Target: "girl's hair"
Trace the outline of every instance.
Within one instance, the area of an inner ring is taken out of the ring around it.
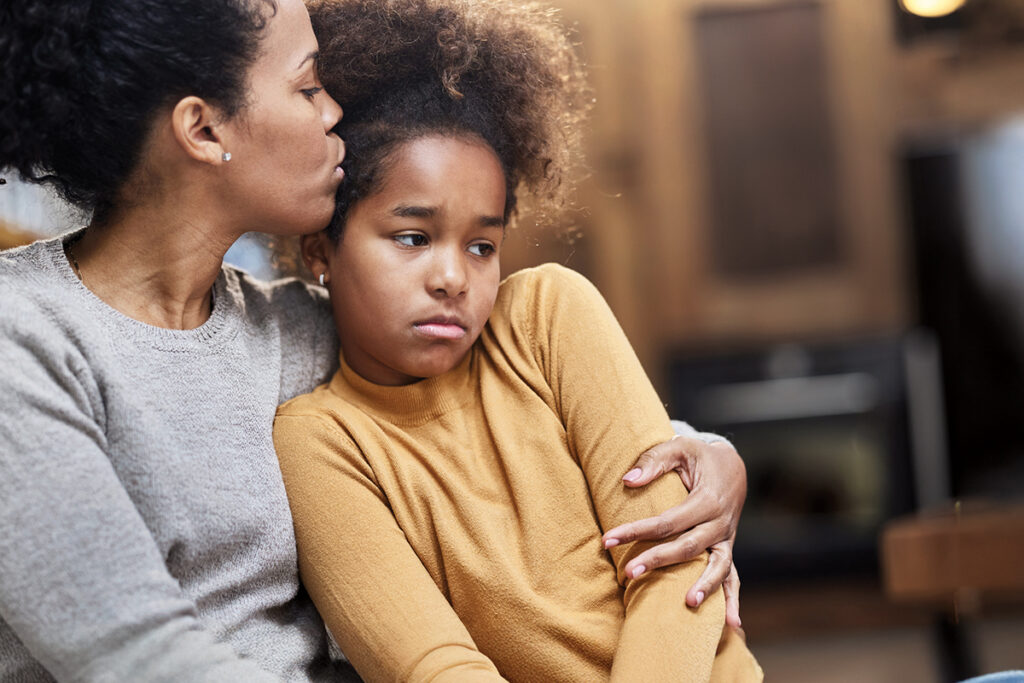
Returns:
[[[0,168],[14,169],[26,180],[52,184],[63,198],[93,214],[98,222],[115,206],[118,195],[141,160],[143,145],[158,110],[192,94],[216,104],[228,118],[236,114],[246,103],[248,66],[255,60],[266,19],[277,9],[274,0],[5,0],[0,11],[0,62],[5,70],[0,86]]]
[[[339,131],[346,143],[345,180],[339,188],[336,215],[327,232],[334,241],[339,240],[349,208],[375,191],[392,153],[404,142],[431,134],[482,139],[497,153],[507,182],[506,221],[516,212],[516,189],[527,188],[541,213],[551,215],[566,206],[574,169],[580,162],[581,123],[591,103],[582,67],[554,11],[529,2],[502,0],[312,0],[308,5],[320,48],[320,73],[326,89],[345,107]]]

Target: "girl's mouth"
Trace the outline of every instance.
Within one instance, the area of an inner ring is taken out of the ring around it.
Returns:
[[[415,323],[414,328],[422,335],[429,338],[442,340],[458,340],[463,338],[467,334],[467,330],[460,324],[453,320],[436,319]]]

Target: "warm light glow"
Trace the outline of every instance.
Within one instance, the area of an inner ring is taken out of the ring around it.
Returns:
[[[962,7],[966,0],[900,0],[900,3],[905,10],[913,14],[924,17],[939,17],[947,15]]]

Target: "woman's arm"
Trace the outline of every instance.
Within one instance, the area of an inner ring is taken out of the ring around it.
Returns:
[[[687,594],[687,605],[696,606],[722,584],[726,600],[727,624],[737,628],[741,627],[739,612],[739,578],[731,557],[737,526],[746,494],[746,471],[741,457],[728,441],[716,435],[698,432],[685,423],[673,421],[677,436],[646,451],[622,479],[627,487],[642,487],[668,471],[675,470],[691,493],[684,501],[656,516],[620,525],[604,534],[605,547],[637,540],[664,540],[633,560],[627,570],[631,574],[639,564],[651,569],[689,560],[707,550],[710,557],[708,566]]]
[[[107,457],[102,401],[84,360],[63,334],[5,290],[0,293],[5,309],[0,324],[0,500],[0,617],[21,643],[0,642],[4,655],[0,673],[29,664],[17,658],[22,646],[57,680],[107,680],[183,681],[216,680],[274,681],[279,679],[238,657],[231,647],[218,642],[199,622],[196,606],[183,595],[176,580],[168,573],[159,549]],[[0,626],[0,640],[11,634]]]
[[[274,438],[294,520],[301,579],[340,647],[365,681],[430,681],[439,683],[504,680],[489,659],[477,650],[471,636],[409,544],[357,446],[336,425],[316,415],[290,414],[283,407],[275,420]]]

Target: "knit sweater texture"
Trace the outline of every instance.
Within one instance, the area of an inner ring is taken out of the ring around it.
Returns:
[[[673,435],[666,412],[607,305],[589,281],[565,268],[550,265],[517,273],[502,283],[493,312],[479,340],[458,367],[442,376],[399,387],[374,386],[343,363],[329,384],[280,407],[273,431],[295,523],[301,576],[333,635],[366,681],[489,681],[758,681],[762,672],[737,633],[724,626],[724,600],[719,590],[696,609],[685,607],[685,594],[706,566],[706,557],[627,581],[622,568],[649,544],[626,544],[605,552],[599,544],[602,530],[668,509],[687,495],[678,477],[665,477],[638,491],[625,488],[620,479],[641,452]]]
[[[323,382],[336,366],[337,344],[323,292],[297,281],[261,282],[225,265],[215,283],[213,311],[207,323],[193,330],[163,330],[126,317],[98,299],[74,275],[57,238],[0,254],[0,681],[219,681],[338,680],[328,659],[323,625],[298,580],[292,523],[270,432],[276,405]]]

